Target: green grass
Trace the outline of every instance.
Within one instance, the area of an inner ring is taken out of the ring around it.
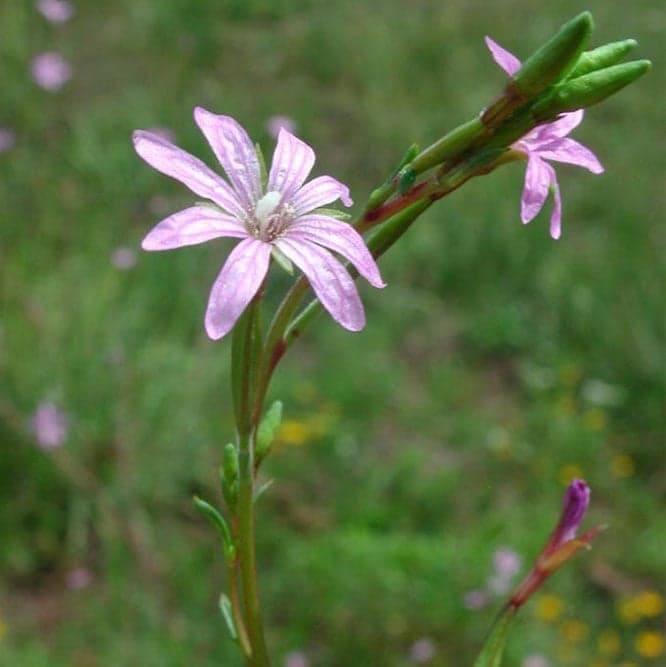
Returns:
[[[536,8],[524,0],[488,3],[232,0],[79,2],[72,23],[51,27],[25,0],[5,0],[0,6],[1,125],[15,130],[17,146],[0,157],[0,666],[240,665],[217,611],[217,597],[225,583],[217,539],[192,508],[193,493],[217,500],[216,468],[233,429],[228,382],[228,341],[210,342],[202,329],[207,292],[229,246],[223,241],[165,254],[140,254],[136,267],[122,273],[109,258],[117,246],[135,246],[158,218],[192,200],[184,188],[148,168],[130,148],[133,128],[169,127],[180,145],[214,164],[190,114],[196,104],[236,117],[271,153],[265,122],[273,114],[288,114],[318,153],[316,174],[331,173],[350,185],[358,209],[410,143],[427,144],[486,105],[504,81],[482,43],[487,33],[523,58],[582,7],[571,0]],[[539,599],[525,610],[510,638],[507,666],[538,652],[556,665],[654,665],[633,646],[639,633],[658,626],[659,617],[628,623],[617,610],[623,599],[664,585],[663,266],[663,13],[647,0],[628,5],[592,0],[596,44],[632,36],[655,67],[647,77],[588,114],[575,136],[595,150],[607,171],[600,178],[568,166],[558,170],[564,203],[563,239],[548,238],[548,209],[526,228],[518,220],[523,169],[515,165],[466,186],[431,209],[381,262],[387,290],[361,289],[369,317],[365,331],[352,336],[322,316],[286,359],[271,392],[309,435],[301,446],[285,441],[266,465],[275,483],[259,504],[260,578],[275,665],[290,651],[305,650],[315,666],[410,665],[409,648],[417,638],[430,637],[438,647],[432,666],[470,665],[499,603],[476,613],[464,608],[464,594],[484,584],[495,548],[510,545],[527,561],[539,550],[557,514],[565,478],[577,469],[594,489],[587,525],[610,524],[592,548],[546,585],[565,605],[561,616],[549,623],[538,617]],[[52,399],[70,416],[67,446],[48,454],[37,448],[27,424],[37,404]],[[60,93],[47,94],[30,82],[29,62],[37,52],[56,48],[73,62],[74,78]],[[95,581],[80,592],[66,589],[66,572],[82,564],[91,569]],[[608,629],[619,634],[618,655],[598,659],[598,637]],[[562,638],[570,619],[584,620],[590,631],[578,642]]]

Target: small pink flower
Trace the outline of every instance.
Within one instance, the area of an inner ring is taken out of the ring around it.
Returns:
[[[180,181],[196,194],[210,201],[175,213],[158,223],[143,240],[142,248],[150,251],[165,250],[202,243],[222,236],[241,239],[229,255],[212,287],[205,317],[205,327],[210,338],[219,339],[229,332],[261,286],[268,271],[271,257],[276,252],[301,269],[324,307],[339,324],[353,332],[362,329],[365,323],[364,310],[353,279],[332,252],[350,261],[362,276],[375,287],[384,287],[377,265],[360,235],[349,225],[317,210],[340,198],[347,207],[352,204],[347,187],[330,176],[320,176],[305,183],[315,161],[313,149],[285,129],[280,130],[265,190],[262,183],[260,164],[254,145],[243,128],[231,117],[214,114],[198,106],[194,111],[195,121],[206,137],[229,180],[230,184],[195,157],[154,133],[138,130],[133,135],[134,146],[138,154],[155,169]]]
[[[48,21],[55,24],[61,24],[70,20],[74,13],[74,8],[72,4],[66,0],[38,0],[37,4],[37,8]]]
[[[79,567],[71,570],[67,573],[66,582],[67,587],[71,590],[79,590],[85,588],[91,584],[93,578],[90,570],[84,567]]]
[[[520,570],[522,562],[518,553],[512,549],[507,547],[500,547],[495,552],[493,556],[493,564],[495,571],[499,576],[504,577],[511,578]]]
[[[468,592],[464,595],[463,602],[466,608],[470,610],[477,611],[487,606],[490,601],[488,593],[484,590],[476,589]]]
[[[538,655],[530,655],[525,658],[522,663],[521,667],[549,667],[550,663],[544,656]]]
[[[555,121],[538,126],[518,141],[513,144],[512,148],[523,153],[527,159],[527,167],[524,187],[521,199],[521,218],[524,224],[530,222],[542,209],[550,191],[553,193],[554,203],[550,221],[550,235],[557,240],[561,234],[561,199],[555,170],[546,160],[568,163],[583,167],[595,174],[603,173],[604,168],[591,150],[567,136],[583,119],[585,111],[581,110],[563,114]],[[495,61],[509,76],[513,76],[521,67],[521,62],[512,54],[501,47],[488,36],[485,41]]]
[[[137,255],[133,248],[126,247],[118,247],[111,253],[111,262],[113,266],[122,271],[127,271],[134,267],[137,261]]]
[[[63,444],[67,437],[68,431],[68,420],[65,414],[53,403],[49,401],[43,401],[37,408],[32,418],[31,423],[32,429],[38,444],[42,449],[49,450],[57,448]]]
[[[431,661],[434,657],[436,653],[436,648],[433,640],[427,637],[425,637],[417,640],[413,643],[410,649],[410,657],[412,661],[420,664],[424,664]]]
[[[59,90],[72,76],[72,70],[69,64],[59,53],[53,52],[45,52],[35,57],[32,63],[32,75],[35,82],[41,87],[51,92]]]
[[[284,667],[309,667],[310,663],[307,657],[304,653],[299,651],[295,651],[290,653],[285,656]]]
[[[294,134],[296,130],[296,124],[294,120],[289,117],[281,115],[277,115],[269,118],[266,123],[266,128],[268,132],[273,138],[277,139],[281,129],[286,129],[289,133]]]
[[[15,136],[13,132],[9,129],[0,127],[0,154],[9,150],[14,146],[15,142]]]
[[[509,604],[516,608],[525,603],[544,581],[583,548],[588,546],[597,534],[602,530],[602,526],[598,526],[589,530],[577,538],[577,533],[590,501],[590,489],[583,479],[574,479],[568,487],[563,500],[563,506],[560,518],[547,543],[539,555],[532,569],[513,593]]]

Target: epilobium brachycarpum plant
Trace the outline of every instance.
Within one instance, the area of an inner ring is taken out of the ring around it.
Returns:
[[[527,161],[521,204],[521,220],[526,223],[536,216],[552,192],[554,198],[549,232],[555,240],[561,236],[562,203],[552,161],[575,164],[597,174],[604,170],[594,153],[567,135],[583,120],[584,109],[604,100],[648,71],[649,61],[620,62],[637,44],[628,39],[585,51],[592,31],[592,17],[586,12],[574,18],[523,63],[488,37],[486,42],[494,59],[508,75],[507,87],[480,113],[421,151],[413,145],[383,183],[371,193],[362,214],[349,224],[344,213],[327,207],[339,200],[347,207],[352,203],[347,187],[329,175],[307,180],[315,160],[313,149],[283,127],[268,171],[260,150],[236,120],[196,107],[194,117],[226,174],[227,181],[197,159],[154,133],[138,130],[133,137],[137,153],[154,168],[186,185],[201,201],[160,221],[143,240],[144,250],[167,250],[229,236],[239,239],[212,285],[205,317],[206,332],[214,340],[231,334],[231,388],[236,426],[235,438],[223,450],[220,476],[226,507],[219,510],[198,497],[195,504],[219,531],[228,572],[228,590],[219,599],[230,633],[250,666],[270,665],[262,621],[255,549],[255,501],[265,488],[258,487],[257,473],[269,453],[281,419],[282,403],[265,406],[270,381],[283,355],[323,307],[342,327],[355,332],[365,327],[365,314],[353,279],[360,275],[375,287],[385,287],[376,262],[404,234],[425,210],[475,176],[485,175],[508,163]],[[589,501],[589,490],[583,480],[574,481],[566,495],[564,516],[530,574],[510,599],[479,656],[475,666],[498,665],[509,622],[538,585],[596,534],[596,529],[576,540],[575,533]],[[264,290],[275,271],[285,271],[294,277],[292,285],[265,327]],[[301,308],[310,288],[315,298]]]

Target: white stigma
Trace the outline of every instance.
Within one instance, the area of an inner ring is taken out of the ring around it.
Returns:
[[[278,192],[272,191],[267,193],[256,203],[254,215],[261,231],[265,230],[272,215],[280,202],[282,195]]]

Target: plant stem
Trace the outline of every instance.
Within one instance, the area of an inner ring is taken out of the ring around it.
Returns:
[[[234,330],[232,340],[232,388],[238,437],[238,496],[232,524],[236,532],[238,564],[240,571],[245,607],[245,625],[251,650],[247,663],[252,667],[268,667],[269,663],[262,622],[256,568],[254,500],[255,472],[253,462],[254,451],[253,404],[256,388],[261,350],[260,314],[262,293],[260,292],[243,314]]]

